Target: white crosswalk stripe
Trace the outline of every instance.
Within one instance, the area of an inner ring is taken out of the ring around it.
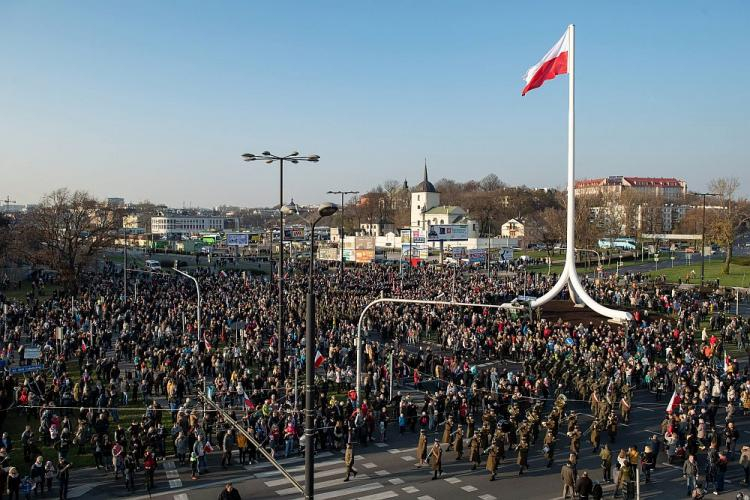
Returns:
[[[384,500],[398,496],[398,493],[391,490],[381,492],[365,496],[361,496],[356,498],[355,500]]]
[[[384,487],[381,483],[369,483],[362,485],[314,495],[317,500],[327,500],[368,491]],[[295,500],[304,500],[302,496]]]

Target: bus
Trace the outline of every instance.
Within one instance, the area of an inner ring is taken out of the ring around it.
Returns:
[[[614,248],[622,250],[630,251],[634,251],[637,247],[637,243],[635,238],[619,237],[612,240],[608,239],[599,239],[598,244],[599,248],[606,249]]]

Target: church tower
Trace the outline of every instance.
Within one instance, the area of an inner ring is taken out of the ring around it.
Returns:
[[[434,186],[428,179],[427,164],[425,159],[424,171],[423,176],[423,180],[413,188],[411,196],[411,227],[419,227],[426,230],[423,214],[433,208],[440,205],[440,193],[436,190]]]

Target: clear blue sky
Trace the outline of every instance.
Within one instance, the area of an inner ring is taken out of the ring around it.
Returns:
[[[692,189],[703,189],[712,176],[740,176],[743,194],[750,193],[750,91],[750,4],[746,0],[708,1],[549,2],[451,1],[288,1],[244,2],[136,1],[1,1],[0,8],[0,193],[25,204],[60,186],[88,190],[98,196],[204,206],[226,203],[253,206],[277,203],[279,171],[266,165],[242,163],[240,154],[260,151],[318,153],[320,164],[289,166],[286,177],[286,197],[305,203],[325,200],[327,189],[367,189],[387,179],[419,181],[424,156],[428,158],[431,180],[447,177],[462,180],[494,173],[510,185],[561,186],[565,180],[567,77],[550,82],[522,99],[522,75],[561,36],[567,23],[576,23],[577,127],[577,176],[639,175],[683,177]]]

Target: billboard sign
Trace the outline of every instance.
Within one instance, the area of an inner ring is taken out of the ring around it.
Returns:
[[[370,263],[374,260],[375,254],[375,250],[361,249],[355,249],[355,261],[358,263]]]
[[[305,231],[303,227],[285,227],[284,230],[284,239],[288,241],[303,241],[305,238]]]
[[[466,254],[466,248],[464,247],[452,247],[451,250],[451,255],[454,259],[458,260],[463,258]]]
[[[355,249],[360,250],[375,250],[375,237],[356,237],[355,242]]]
[[[345,262],[354,262],[355,260],[355,250],[351,249],[344,248],[343,251],[343,257]]]
[[[318,248],[318,259],[328,261],[339,261],[340,257],[339,248]]]
[[[474,263],[480,263],[485,262],[486,258],[486,249],[470,249],[468,253],[469,262],[473,264]]]
[[[249,233],[227,233],[226,238],[226,246],[249,246],[250,235]]]
[[[449,224],[445,225],[430,225],[428,235],[430,241],[455,241],[468,240],[468,225],[464,224]]]
[[[513,258],[513,249],[511,248],[503,248],[501,251],[501,259],[505,261],[512,260]]]

